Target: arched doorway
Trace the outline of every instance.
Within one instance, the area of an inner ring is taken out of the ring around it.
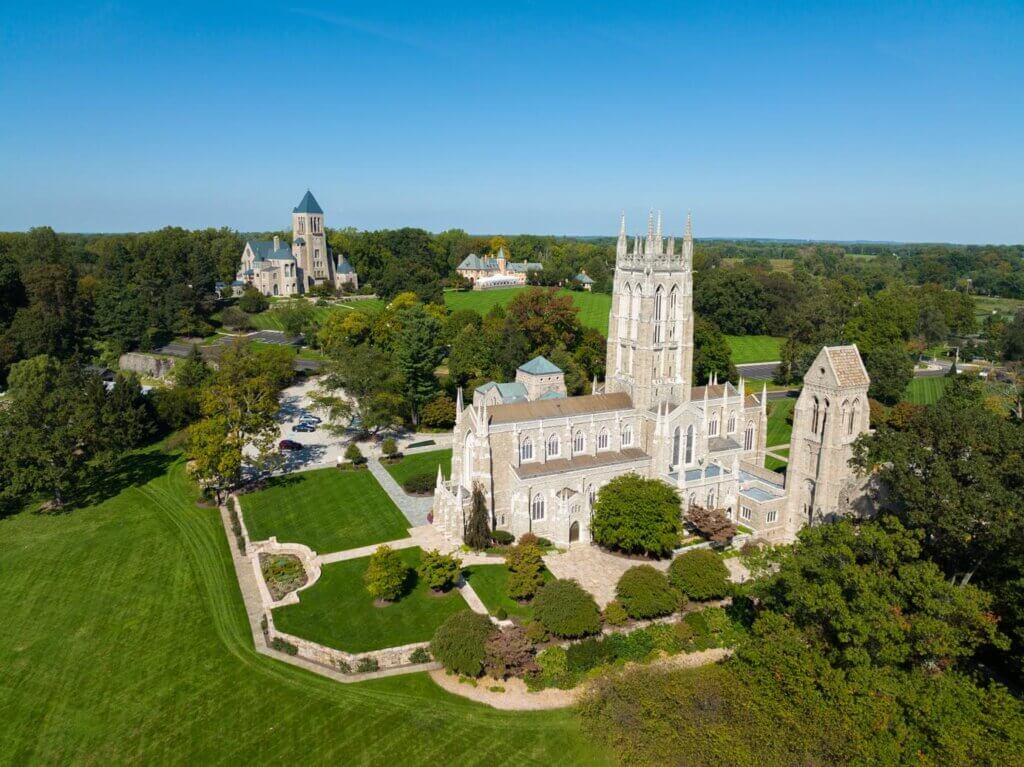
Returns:
[[[571,544],[576,542],[579,540],[580,530],[578,521],[574,521],[571,525],[569,529],[569,543]]]

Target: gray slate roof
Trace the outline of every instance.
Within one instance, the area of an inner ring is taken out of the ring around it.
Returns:
[[[293,213],[323,214],[323,211],[309,190],[308,189],[304,196],[298,205],[293,209]]]
[[[266,259],[287,260],[294,260],[290,247],[285,241],[280,241],[280,246],[278,250],[274,250],[274,240],[247,240],[247,244],[251,247],[257,261],[261,261]]]
[[[457,269],[461,270],[480,271],[498,271],[499,267],[497,258],[482,258],[475,254],[470,254],[460,263]],[[543,264],[536,262],[506,262],[506,271],[511,272],[521,272],[538,271],[543,269]]]

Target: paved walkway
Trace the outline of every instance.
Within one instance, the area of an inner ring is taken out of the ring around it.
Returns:
[[[572,546],[567,552],[553,554],[543,557],[548,569],[558,578],[572,578],[595,597],[598,604],[602,608],[615,598],[615,587],[622,574],[631,567],[642,564],[649,564],[661,570],[667,570],[670,560],[655,560],[639,557],[628,557],[607,552],[595,546],[583,543]]]
[[[387,471],[376,456],[372,455],[368,459],[368,467],[381,486],[387,493],[413,526],[421,526],[427,524],[427,517],[432,508],[433,502],[433,497],[416,497],[408,495]]]

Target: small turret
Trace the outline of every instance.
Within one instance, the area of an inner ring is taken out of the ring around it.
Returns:
[[[616,259],[618,259],[627,256],[627,247],[626,224],[624,212],[621,217],[620,228],[616,249]]]

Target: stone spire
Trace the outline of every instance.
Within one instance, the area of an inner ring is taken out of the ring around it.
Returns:
[[[462,414],[464,408],[463,401],[462,387],[460,385],[457,390],[457,396],[455,408],[455,425],[459,424]]]
[[[761,400],[761,407],[762,413],[766,413],[767,393],[767,386],[766,381],[763,385]]]
[[[692,225],[692,217],[689,211],[687,217],[682,250],[682,258],[684,269],[692,269],[693,265],[693,248]]]
[[[662,254],[663,250],[662,225],[662,214],[659,209],[657,216],[655,247],[655,254]]]
[[[654,212],[652,208],[649,212],[646,245],[644,251],[646,256],[655,252],[654,247],[655,228],[654,219]]]
[[[616,249],[616,258],[625,256],[627,252],[627,247],[626,224],[624,212],[621,216],[620,227]]]

